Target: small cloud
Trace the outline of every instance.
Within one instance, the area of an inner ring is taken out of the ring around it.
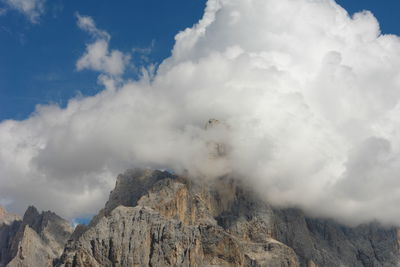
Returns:
[[[10,8],[18,11],[23,14],[33,23],[38,23],[39,21],[40,16],[44,14],[45,12],[45,4],[46,0],[3,0],[3,2],[7,4]],[[0,11],[0,15],[6,11]]]
[[[109,44],[111,37],[107,32],[97,28],[93,19],[88,16],[82,16],[77,12],[77,23],[78,27],[87,32],[96,40],[94,42],[87,45],[85,54],[77,61],[76,66],[77,70],[80,71],[86,69],[98,71],[107,74],[115,76],[119,76],[123,74],[127,65],[128,65],[131,58],[129,54],[125,54],[118,50],[109,50]]]
[[[137,47],[132,49],[133,54],[134,53],[137,53],[143,55],[147,55],[151,54],[154,49],[155,45],[155,40],[153,39],[149,45],[150,46],[144,47]]]
[[[146,63],[146,64],[150,62],[150,56],[154,50],[155,44],[155,40],[153,39],[149,45],[145,47],[136,47],[132,49],[132,53],[135,54],[140,59],[141,63]]]
[[[112,75],[118,76],[123,74],[126,66],[130,60],[130,56],[123,53],[118,50],[109,51],[109,45],[107,41],[103,40],[99,40],[91,44],[87,45],[86,52],[76,63],[77,70],[89,69],[101,72]]]
[[[94,38],[99,39],[110,40],[111,37],[110,36],[106,31],[100,30],[97,28],[94,21],[91,17],[87,16],[83,16],[78,13],[76,13],[76,16],[78,20],[77,23],[78,27],[83,30],[87,32],[93,36]]]

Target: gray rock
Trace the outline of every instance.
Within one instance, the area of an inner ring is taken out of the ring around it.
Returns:
[[[11,249],[12,244],[15,237],[21,224],[21,218],[17,215],[8,213],[4,208],[0,206],[0,266],[5,266],[9,262],[10,262],[12,258]]]
[[[22,221],[16,221],[12,224],[6,226],[6,228],[0,228],[0,237],[1,251],[0,266],[53,266],[53,260],[59,257],[62,253],[65,245],[73,230],[69,222],[65,221],[54,213],[50,212],[45,212],[39,213],[36,208],[31,206],[27,210],[24,215]]]
[[[167,172],[135,169],[118,176],[115,189],[111,193],[105,206],[88,226],[78,225],[72,234],[68,223],[51,212],[40,213],[32,206],[26,212],[22,221],[16,220],[0,226],[0,266],[55,266],[71,267],[82,266],[233,266],[312,267],[349,266],[400,266],[400,231],[396,228],[386,228],[376,223],[351,228],[337,223],[333,220],[310,218],[298,209],[277,209],[272,207],[239,181],[228,176],[210,180],[205,180],[173,175]]]
[[[331,220],[327,220],[307,218],[301,211],[294,209],[289,209],[285,210],[275,210],[276,236],[277,239],[293,248],[299,257],[302,265],[307,267],[307,263],[312,262],[318,266],[347,266],[351,267],[356,266],[400,266],[399,239],[398,229],[394,228],[385,228],[376,223],[372,223],[367,225],[363,225],[353,228],[341,225]]]
[[[217,217],[235,208],[235,202],[240,194],[236,192],[237,188],[232,183],[228,187],[227,180],[222,179],[213,183],[207,182],[194,182],[182,177],[177,177],[170,175],[162,175],[163,179],[155,179],[154,175],[160,177],[158,172],[145,172],[153,184],[148,183],[147,179],[138,179],[134,176],[124,175],[124,186],[120,187],[122,181],[116,181],[118,190],[124,189],[135,194],[132,201],[132,195],[119,192],[120,196],[127,196],[118,200],[113,196],[115,190],[111,193],[109,203],[129,203],[125,206],[119,206],[108,213],[103,211],[101,216],[96,218],[96,224],[84,230],[80,229],[78,234],[74,233],[75,238],[69,242],[60,261],[59,266],[289,266],[298,266],[296,254],[291,248],[263,233],[255,233],[257,229],[251,235],[250,224],[245,226],[239,225],[235,226],[235,221],[230,223],[231,228],[236,230],[230,231],[218,223]],[[146,181],[144,185],[138,185],[137,181]],[[137,186],[141,190],[133,190],[132,186]],[[142,175],[141,171],[130,172]],[[258,224],[253,222],[254,227]]]

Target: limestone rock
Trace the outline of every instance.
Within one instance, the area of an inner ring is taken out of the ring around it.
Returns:
[[[316,219],[308,218],[299,210],[294,209],[274,210],[275,230],[275,237],[282,242],[293,248],[299,257],[302,266],[328,266],[326,267],[343,266],[353,267],[362,266],[400,266],[400,258],[397,228],[385,228],[376,223],[373,223],[352,228],[341,225],[331,220]]]
[[[240,225],[234,226],[235,222],[231,221],[230,225],[238,231],[231,231],[222,224],[218,223],[217,217],[234,209],[235,202],[240,194],[236,192],[237,188],[227,180],[222,179],[212,184],[208,182],[195,182],[185,178],[153,172],[146,174],[153,182],[125,174],[123,180],[125,185],[121,187],[121,178],[117,182],[117,186],[120,196],[130,196],[116,199],[114,195],[116,190],[111,193],[109,203],[126,203],[115,208],[111,212],[105,211],[95,224],[78,234],[74,233],[75,239],[69,242],[58,266],[240,266],[298,266],[297,257],[292,249],[267,235],[257,238],[255,234],[248,236],[249,229],[245,228]],[[131,171],[127,173],[143,175],[144,171]],[[139,181],[144,181],[144,184],[135,184]],[[139,190],[132,190],[135,185]],[[119,190],[131,192],[129,194]]]
[[[7,263],[10,262],[13,257],[11,251],[11,247],[17,233],[19,229],[21,222],[22,221],[17,220],[9,224],[1,224],[0,227],[0,267],[6,266]]]
[[[174,175],[163,171],[135,169],[118,176],[116,185],[103,209],[96,215],[88,226],[78,225],[72,234],[70,224],[51,212],[39,213],[34,207],[30,207],[25,214],[22,221],[16,220],[0,227],[0,266],[58,266],[62,267],[95,266],[221,266],[318,267],[352,267],[364,266],[373,267],[400,266],[400,229],[383,227],[376,223],[351,228],[337,223],[333,220],[310,218],[298,209],[281,209],[273,208],[260,197],[238,180],[226,175],[217,179],[208,180]]]
[[[70,236],[73,230],[69,222],[65,221],[54,213],[48,211],[39,213],[35,207],[31,206],[27,210],[24,215],[22,221],[16,221],[12,224],[8,225],[6,229],[0,230],[0,239],[1,249],[0,266],[53,266],[53,260],[59,257],[63,251],[66,242]]]
[[[165,178],[170,177],[175,177],[169,173],[156,170],[156,171],[145,169],[133,169],[131,170],[127,170],[124,174],[120,174],[117,178],[116,184],[114,190],[110,194],[109,199],[106,203],[104,208],[100,211],[98,215],[93,218],[90,225],[95,225],[100,218],[109,214],[112,210],[120,205],[127,206],[135,206],[137,201],[142,195],[146,193],[149,188],[156,182]]]

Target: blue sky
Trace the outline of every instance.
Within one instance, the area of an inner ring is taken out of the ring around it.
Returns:
[[[84,95],[93,95],[101,89],[96,82],[98,74],[90,71],[77,72],[75,68],[76,62],[83,52],[86,44],[90,39],[88,35],[77,27],[75,13],[91,16],[95,20],[98,27],[109,32],[112,37],[110,46],[125,52],[131,52],[135,48],[153,48],[148,56],[149,62],[159,62],[164,58],[168,56],[174,43],[174,37],[177,32],[191,26],[201,17],[205,4],[205,0],[174,0],[170,1],[148,0],[122,0],[118,1],[96,0],[66,0],[46,1],[45,12],[36,23],[32,23],[25,15],[15,10],[9,10],[0,17],[0,120],[9,119],[22,119],[26,117],[33,111],[36,104],[50,103],[58,103],[65,106],[66,100],[77,94],[78,91]],[[143,63],[134,53],[132,60],[137,64]],[[0,8],[7,8],[7,4],[0,2]],[[127,75],[135,76],[134,70],[128,71]]]
[[[98,74],[91,71],[76,71],[75,65],[77,60],[82,54],[89,39],[88,35],[76,26],[76,12],[90,16],[95,20],[98,27],[109,32],[112,37],[111,47],[130,54],[134,48],[152,48],[145,62],[137,54],[133,54],[132,61],[137,65],[151,63],[158,63],[168,56],[174,43],[174,37],[177,32],[191,26],[201,17],[205,4],[205,0],[173,0],[169,1],[153,0],[122,0],[118,1],[104,0],[87,0],[83,1],[75,0],[58,0],[45,2],[44,11],[34,22],[27,16],[22,13],[12,9],[2,0],[0,4],[0,10],[5,10],[0,17],[0,120],[9,119],[24,119],[33,111],[36,104],[56,103],[63,106],[67,100],[77,94],[92,95],[102,89],[96,82]],[[343,6],[351,13],[365,9],[372,11],[380,22],[384,33],[400,33],[398,12],[400,8],[399,1],[392,0],[388,1],[366,0],[361,1],[347,0],[339,0],[338,3]],[[135,69],[128,69],[125,75],[135,78]]]

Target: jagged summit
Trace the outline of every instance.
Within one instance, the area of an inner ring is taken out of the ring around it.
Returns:
[[[398,231],[394,228],[388,229],[380,228],[375,225],[352,228],[346,227],[328,220],[309,219],[298,209],[275,209],[261,199],[239,181],[227,175],[214,180],[198,180],[159,171],[135,169],[120,175],[105,207],[88,227],[77,227],[57,266],[291,266],[398,266],[400,261]]]
[[[143,169],[132,169],[118,176],[115,187],[103,209],[93,219],[88,226],[78,225],[72,234],[68,223],[52,212],[38,212],[36,208],[29,207],[22,221],[17,221],[0,229],[0,266],[62,266],[69,267],[86,266],[248,266],[319,267],[354,266],[400,266],[400,231],[396,228],[383,228],[376,224],[365,225],[354,228],[347,227],[329,220],[307,218],[299,209],[276,209],[261,199],[240,181],[228,175],[215,179],[195,179],[163,171]]]
[[[72,228],[69,222],[63,219],[54,213],[49,211],[40,213],[34,206],[30,206],[26,211],[22,220],[14,220],[11,224],[0,226],[0,266],[53,266],[53,259],[58,258],[61,254],[67,240],[70,236],[72,232]]]
[[[28,224],[32,224],[34,220],[35,220],[41,215],[35,206],[29,206],[24,214],[23,219],[24,222]]]
[[[94,225],[102,217],[109,214],[113,209],[121,205],[126,206],[136,206],[138,199],[144,194],[148,191],[148,189],[158,181],[167,178],[175,178],[176,176],[166,171],[153,170],[136,168],[137,169],[129,169],[122,174],[118,175],[115,187],[110,193],[109,199],[106,203],[104,208],[91,221],[90,225]]]

